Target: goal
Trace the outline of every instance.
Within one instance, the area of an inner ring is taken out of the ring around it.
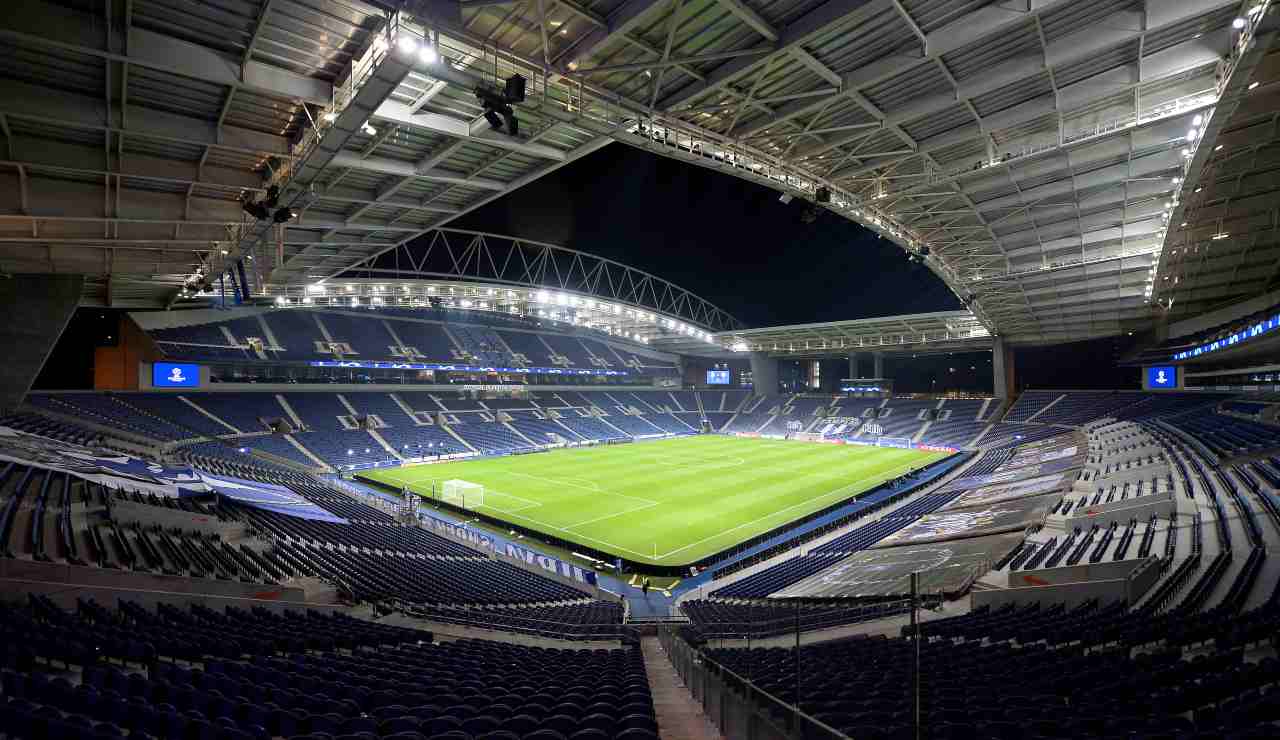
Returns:
[[[465,509],[471,510],[484,505],[484,485],[459,479],[444,480],[441,491],[441,501]]]
[[[892,447],[910,449],[914,446],[910,437],[897,437],[881,436],[875,439],[876,446],[885,447]]]

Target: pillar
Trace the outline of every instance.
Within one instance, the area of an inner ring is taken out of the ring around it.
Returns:
[[[1014,395],[1016,386],[1014,356],[1012,347],[1007,346],[1003,337],[996,336],[994,340],[992,352],[994,396],[999,399],[1008,399]]]
[[[884,377],[884,371],[883,367],[884,355],[882,352],[872,352],[874,373],[873,378],[880,379]]]
[[[849,373],[848,378],[855,379],[859,377],[859,366],[857,353],[850,353],[848,358],[849,368]]]
[[[0,325],[0,346],[5,347],[5,362],[0,365],[0,413],[12,413],[21,404],[79,304],[83,289],[84,277],[79,275],[14,274],[0,278],[0,313],[5,319]]]
[[[778,361],[764,353],[758,352],[751,352],[750,357],[754,391],[757,395],[768,396],[778,396]]]

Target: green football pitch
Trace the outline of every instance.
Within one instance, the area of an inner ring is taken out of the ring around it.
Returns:
[[[366,471],[361,476],[429,497],[445,480],[460,479],[484,486],[483,503],[476,512],[638,563],[672,567],[692,563],[758,535],[875,487],[882,482],[946,457],[946,452],[707,435],[628,444],[562,449],[544,453]]]

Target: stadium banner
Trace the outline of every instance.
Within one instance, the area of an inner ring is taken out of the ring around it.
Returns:
[[[308,362],[309,366],[369,369],[393,369],[498,373],[597,376],[626,376],[629,372],[620,370],[534,367],[518,368],[459,364],[421,363],[408,363],[377,361],[355,361],[316,360]]]
[[[463,542],[483,550],[491,551],[495,556],[521,562],[578,582],[592,586],[598,586],[596,573],[574,564],[551,557],[488,533],[472,529],[463,524],[459,524],[436,516],[430,513],[419,511],[419,517],[423,524],[437,533]]]
[[[957,511],[948,510],[928,514],[876,543],[871,549],[878,549],[906,545],[912,545],[961,539],[1021,530],[1033,524],[1042,522],[1050,509],[1061,500],[1061,494],[1044,494],[1038,496],[1026,497],[1013,501],[1004,501]]]
[[[921,444],[915,444],[915,449],[931,451],[954,453],[958,451],[956,448],[942,446]]]
[[[1030,496],[1034,496],[1056,491],[1065,492],[1071,488],[1075,476],[1057,475],[1047,475],[1011,483],[985,487],[964,492],[950,503],[940,508],[942,512],[981,506],[985,506]]]
[[[993,473],[954,479],[944,490],[949,491],[977,488],[989,485],[1011,483],[1016,481],[1039,477],[1056,473],[1063,473],[1081,468],[1084,460],[1075,457],[1053,460],[1046,463],[1030,464],[1014,468],[1011,463],[1005,463],[1000,470]]]
[[[1050,462],[1056,460],[1075,457],[1083,454],[1075,444],[1047,449],[1042,448],[1024,451],[1019,449],[1006,464],[1011,467]]]
[[[227,476],[198,472],[200,479],[211,489],[220,495],[246,506],[302,518],[341,524],[347,524],[348,520],[334,514],[287,488],[279,485],[248,480]]]
[[[164,465],[116,451],[98,451],[85,447],[0,426],[0,460],[15,462],[33,467],[67,473],[108,487],[155,494],[170,497],[207,493],[209,489],[190,467]]]
[[[813,599],[836,598],[885,598],[911,595],[911,573],[919,572],[919,593],[958,596],[1020,542],[1023,536],[1019,534],[999,534],[957,541],[861,551],[839,560],[827,568],[784,589],[769,595],[769,599],[792,598]]]

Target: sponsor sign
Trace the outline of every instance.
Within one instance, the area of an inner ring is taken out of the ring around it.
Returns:
[[[324,367],[446,371],[500,373],[595,376],[628,376],[628,371],[605,369],[558,368],[534,367],[519,368],[458,364],[422,363],[340,360],[317,360],[308,362],[311,367]]]
[[[421,511],[419,516],[423,523],[437,533],[469,544],[480,549],[493,552],[495,556],[524,563],[578,582],[593,586],[597,586],[597,578],[594,572],[572,563],[542,554],[485,532],[472,529],[463,524],[458,524]]]

